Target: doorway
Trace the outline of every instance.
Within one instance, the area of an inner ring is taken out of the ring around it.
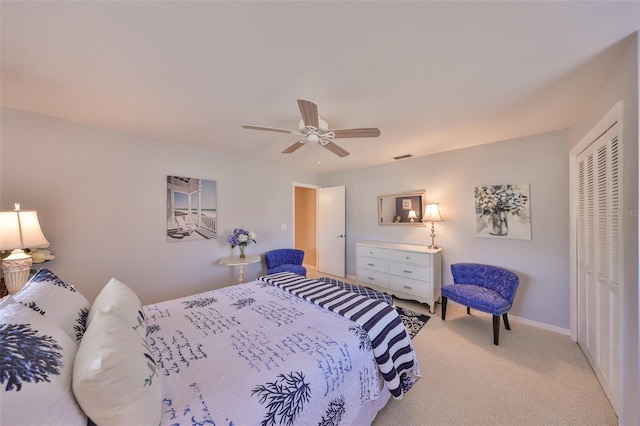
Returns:
[[[303,263],[306,269],[339,277],[346,277],[346,238],[345,229],[346,225],[345,206],[346,202],[344,186],[322,187],[294,184],[294,247],[306,251]]]
[[[294,186],[294,248],[305,251],[304,262],[304,266],[308,269],[317,270],[317,188],[304,186]]]

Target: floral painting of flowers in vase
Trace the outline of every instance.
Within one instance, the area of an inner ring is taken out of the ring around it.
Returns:
[[[520,239],[531,240],[530,201],[529,184],[505,184],[475,187],[476,236],[483,237]]]

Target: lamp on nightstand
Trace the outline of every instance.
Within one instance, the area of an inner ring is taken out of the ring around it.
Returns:
[[[29,278],[30,269],[32,265],[32,257],[23,250],[27,248],[41,248],[48,247],[49,243],[45,237],[40,227],[36,211],[21,211],[19,203],[15,203],[15,209],[11,211],[0,211],[0,251],[12,250],[11,254],[2,260],[2,268],[5,284],[10,295],[14,294],[22,288]]]
[[[426,205],[425,214],[423,218],[423,222],[431,222],[431,233],[430,235],[432,239],[431,245],[427,248],[434,249],[438,249],[439,247],[435,245],[435,230],[434,223],[443,221],[439,209],[439,203],[430,203]]]

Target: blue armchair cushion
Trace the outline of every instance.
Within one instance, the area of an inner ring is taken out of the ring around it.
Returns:
[[[267,273],[272,274],[282,272],[291,272],[299,275],[306,276],[306,268],[300,265],[292,264],[280,264],[282,265],[275,266],[271,268],[268,268]]]
[[[474,263],[460,263],[450,265],[455,284],[442,287],[442,296],[449,298],[454,301],[474,309],[499,316],[509,311],[512,305],[519,282],[518,276],[514,273],[505,269],[494,266]]]
[[[265,253],[265,260],[267,268],[267,273],[270,274],[281,272],[291,272],[299,275],[306,276],[306,269],[302,265],[304,254],[304,250],[294,249],[276,249]]]
[[[454,284],[442,288],[442,295],[463,305],[484,312],[499,316],[510,310],[511,304],[497,293],[490,289],[474,285],[464,284]]]

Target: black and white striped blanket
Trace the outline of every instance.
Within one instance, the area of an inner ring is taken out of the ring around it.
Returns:
[[[419,364],[410,338],[403,323],[394,308],[383,302],[338,287],[334,285],[287,272],[261,276],[259,280],[275,285],[301,298],[345,317],[357,323],[367,332],[378,367],[387,387],[394,398],[399,399],[417,381],[420,376]]]

